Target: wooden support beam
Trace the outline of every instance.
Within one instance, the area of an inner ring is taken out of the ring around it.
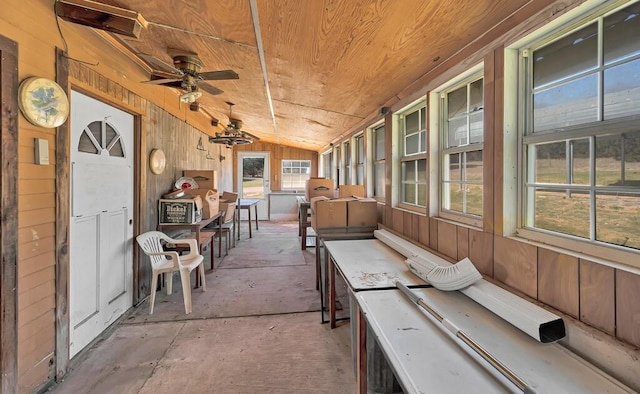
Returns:
[[[2,163],[2,168],[0,172],[0,187],[2,191],[0,202],[0,212],[2,219],[0,223],[0,369],[0,393],[18,393],[17,336],[17,298],[18,290],[17,286],[18,202],[17,182],[18,174],[17,162],[18,152],[18,68],[18,47],[15,42],[0,36],[0,159]]]

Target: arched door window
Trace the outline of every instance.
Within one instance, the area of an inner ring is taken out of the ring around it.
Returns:
[[[107,155],[118,157],[125,157],[124,148],[122,144],[120,133],[105,120],[100,121],[95,121],[86,126],[79,140],[78,151],[92,154]]]

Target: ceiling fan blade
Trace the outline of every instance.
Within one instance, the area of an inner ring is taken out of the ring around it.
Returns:
[[[223,93],[224,91],[213,86],[205,83],[200,83],[199,85],[198,83],[198,88],[212,95],[218,95]]]
[[[143,60],[153,69],[155,69],[163,73],[167,73],[180,75],[184,74],[180,70],[176,68],[172,65],[150,55],[142,53],[137,53],[136,55]]]
[[[238,75],[235,71],[231,70],[222,70],[220,71],[216,71],[202,72],[198,74],[203,80],[222,80],[235,79],[239,79]]]
[[[179,82],[178,87],[179,87],[183,79],[179,78],[161,78],[159,79],[153,79],[148,81],[144,81],[141,83],[160,85],[166,85],[171,86],[172,83]]]

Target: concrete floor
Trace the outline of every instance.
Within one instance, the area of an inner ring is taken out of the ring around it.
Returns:
[[[122,322],[72,361],[71,368],[65,379],[49,391],[57,393],[355,393],[355,379],[351,357],[349,324],[343,324],[332,331],[327,324],[320,324],[320,299],[315,287],[315,248],[300,251],[297,222],[263,222],[250,240],[243,221],[241,239],[226,257],[216,259],[216,270],[206,272],[207,291],[192,289],[193,313],[185,316],[179,275],[174,275],[173,294],[169,296],[164,291],[157,293],[153,316],[149,314],[148,300],[131,310]],[[211,267],[207,259],[205,267]]]

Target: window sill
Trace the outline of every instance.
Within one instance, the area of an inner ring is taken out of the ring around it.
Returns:
[[[459,214],[455,213],[452,211],[439,211],[438,213],[439,217],[443,218],[449,221],[457,224],[461,224],[482,230],[483,228],[483,218],[481,217]]]
[[[426,216],[427,212],[427,208],[403,203],[398,203],[397,207],[396,208],[406,211],[419,214],[424,215]]]
[[[549,233],[537,230],[525,228],[518,228],[515,234],[506,236],[508,238],[558,252],[564,254],[596,263],[602,265],[639,275],[640,275],[640,251],[629,250],[621,247],[609,246]]]

